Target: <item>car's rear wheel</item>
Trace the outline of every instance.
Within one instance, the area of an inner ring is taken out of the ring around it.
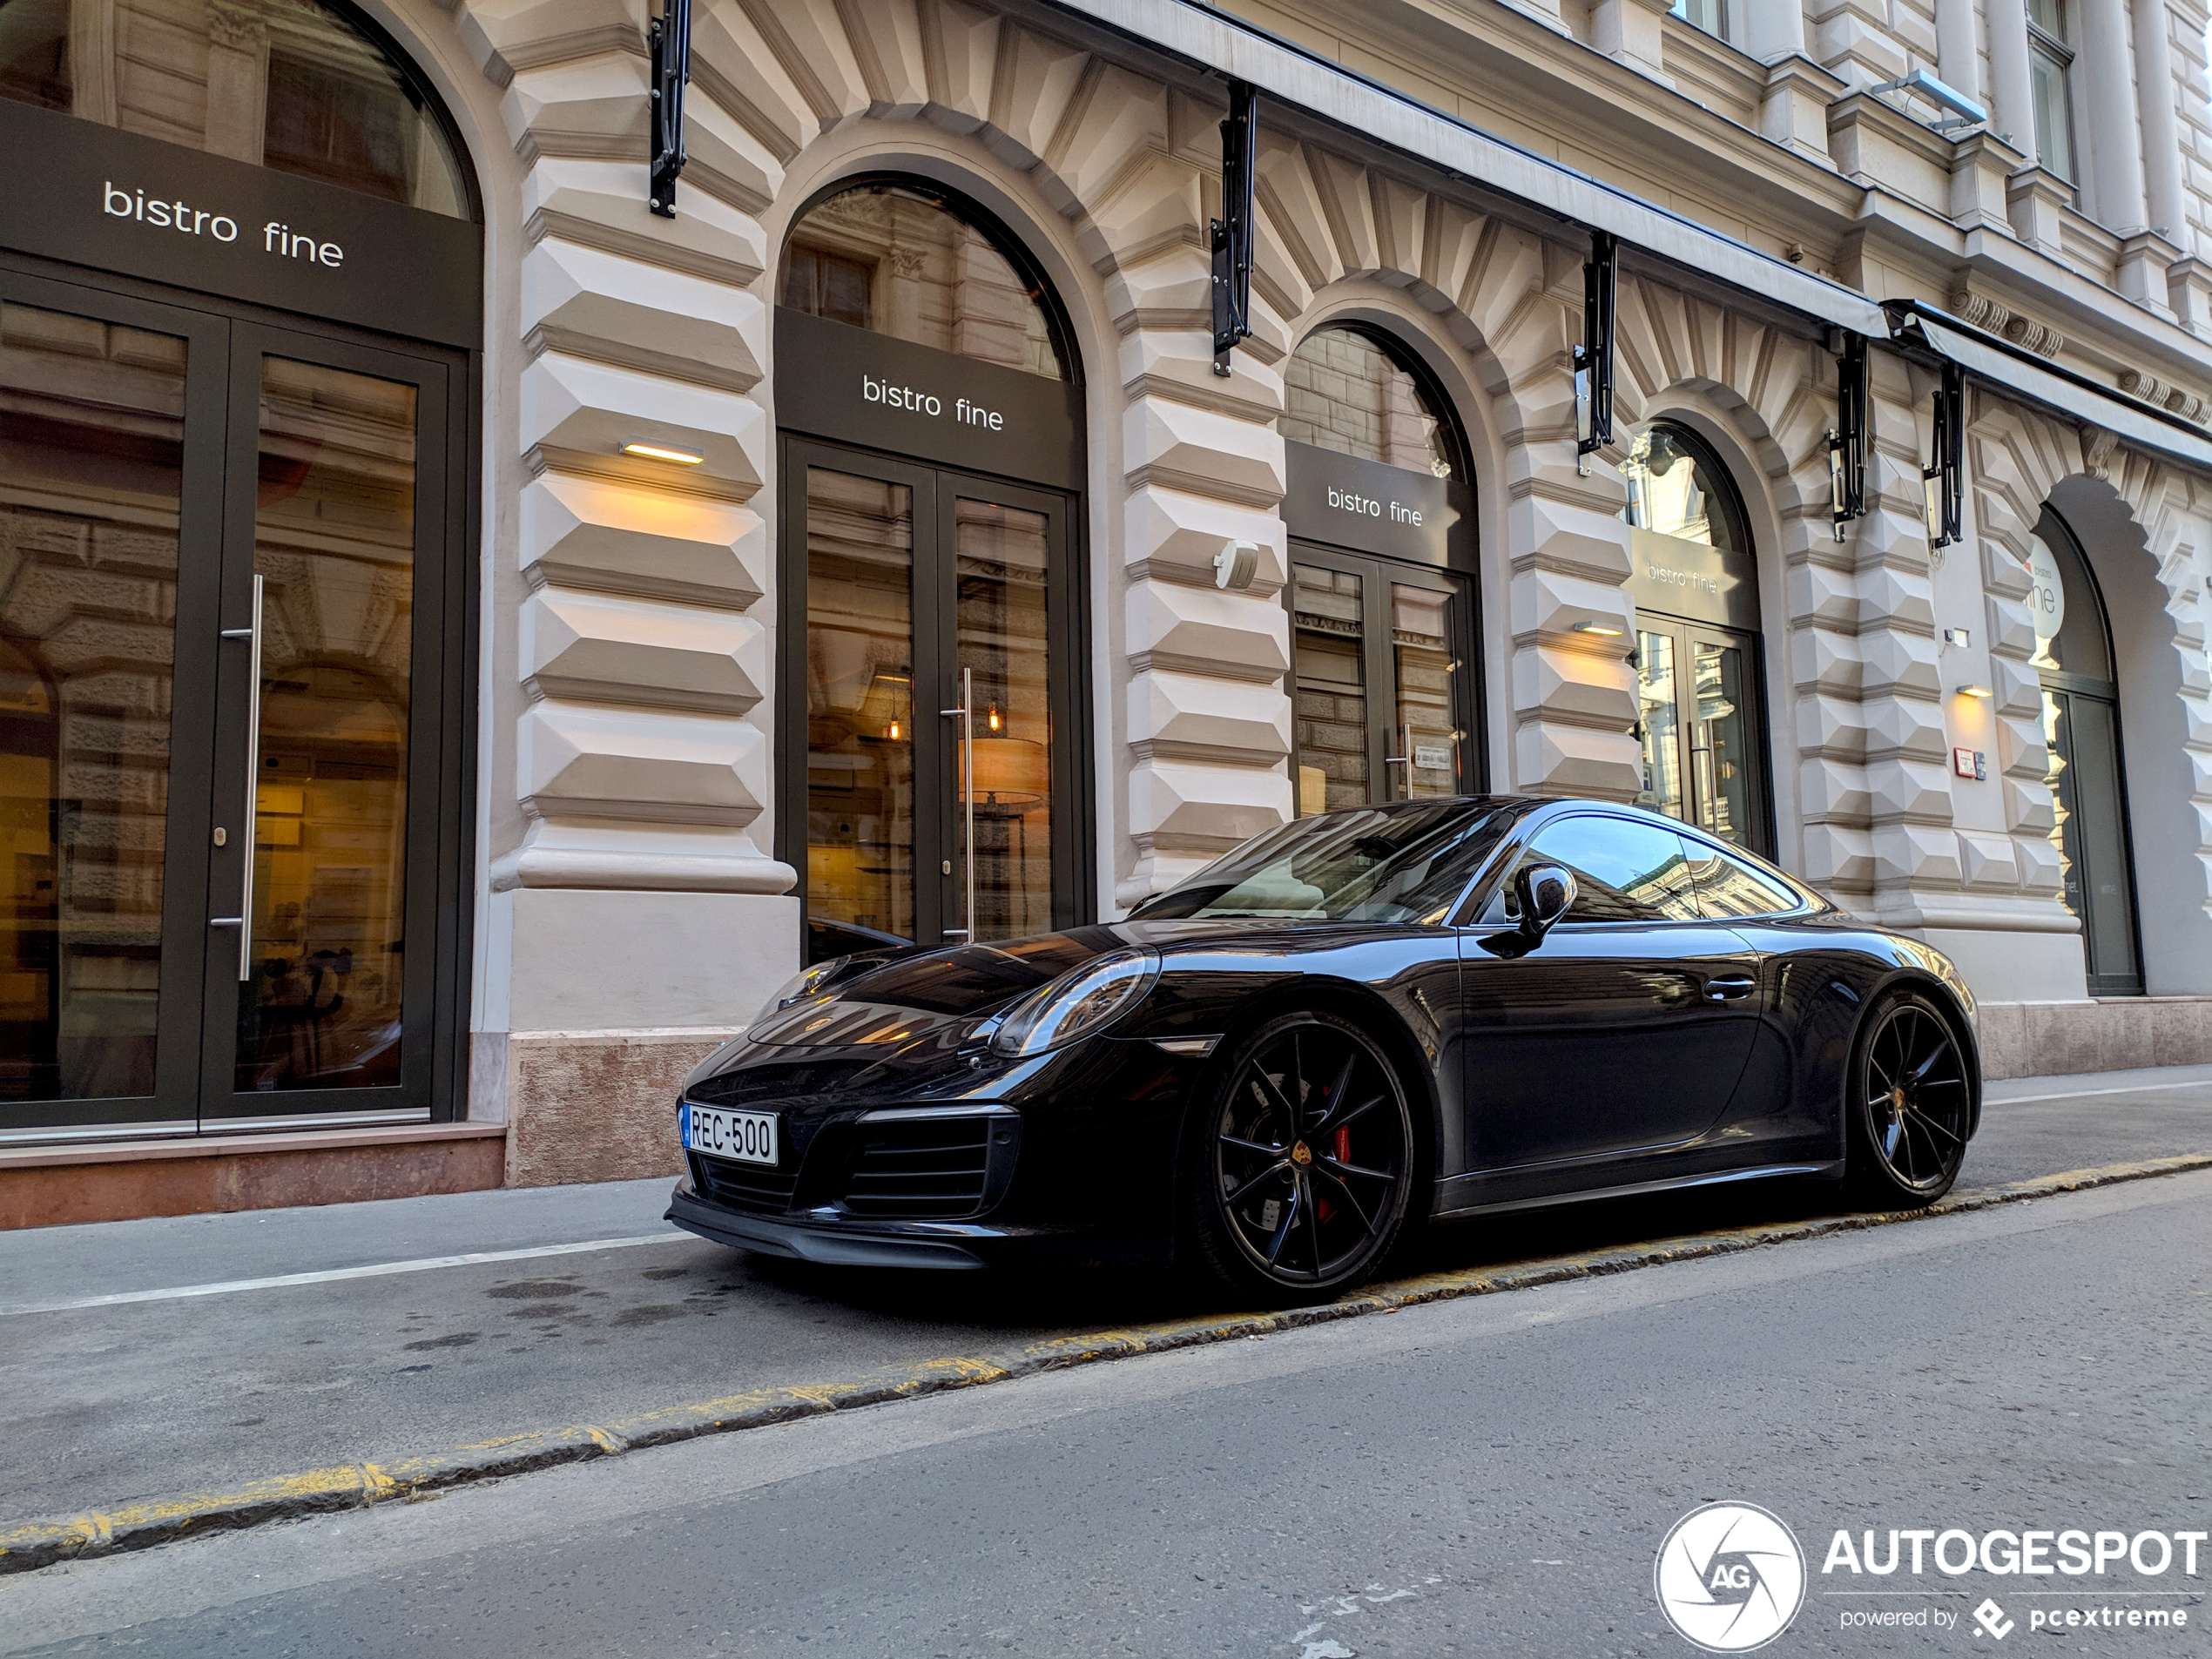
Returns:
[[[1383,1262],[1406,1224],[1420,1167],[1405,1083],[1384,1050],[1350,1022],[1326,1011],[1298,1011],[1270,1020],[1244,1039],[1229,1058],[1218,1092],[1194,1120],[1185,1200],[1190,1232],[1204,1264],[1237,1291],[1278,1301],[1320,1298],[1358,1283]]]
[[[1859,1201],[1871,1208],[1919,1207],[1939,1200],[1956,1181],[1972,1125],[1973,1092],[1966,1056],[1948,1021],[1925,996],[1904,992],[1879,1003],[1865,1022],[1856,1046],[1845,1104],[1851,1131],[1851,1174]]]

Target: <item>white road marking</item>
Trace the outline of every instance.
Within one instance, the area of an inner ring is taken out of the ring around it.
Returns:
[[[2195,1088],[2201,1089],[2212,1088],[2212,1078],[2200,1078],[2189,1081],[2020,1096],[1987,1098],[1986,1104],[2000,1106],[2040,1102],[2059,1101]]]
[[[203,1297],[424,1271],[444,1268],[507,1262],[639,1246],[692,1241],[692,1234],[669,1232],[383,1263],[268,1277],[92,1296],[42,1303],[0,1305],[0,1318]]]

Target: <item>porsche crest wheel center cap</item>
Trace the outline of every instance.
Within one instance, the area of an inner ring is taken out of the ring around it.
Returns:
[[[1905,1092],[1901,1085],[1892,1089],[1891,1101],[1893,1114],[1902,1116],[1907,1106]]]
[[[1313,1155],[1305,1143],[1301,1141],[1293,1144],[1290,1154],[1291,1161],[1302,1167],[1312,1163]]]

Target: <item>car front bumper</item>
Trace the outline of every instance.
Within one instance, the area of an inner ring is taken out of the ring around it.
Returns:
[[[859,1221],[826,1211],[792,1213],[772,1217],[744,1212],[704,1197],[686,1177],[676,1185],[664,1218],[702,1238],[736,1248],[829,1265],[966,1271],[985,1267],[1012,1253],[1070,1244],[1089,1229],[1045,1226],[1006,1227],[977,1223]]]

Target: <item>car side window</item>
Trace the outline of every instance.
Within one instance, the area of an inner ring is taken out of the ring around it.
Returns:
[[[1696,921],[1701,919],[1686,847],[1681,837],[1660,824],[1592,814],[1570,817],[1543,827],[1517,860],[1515,869],[1548,862],[1566,867],[1574,876],[1577,896],[1564,919],[1572,921]],[[1501,921],[1515,919],[1518,910],[1509,880],[1494,909]]]
[[[1781,878],[1745,860],[1695,842],[1687,843],[1698,899],[1704,915],[1715,919],[1778,914],[1804,908],[1806,900]]]

